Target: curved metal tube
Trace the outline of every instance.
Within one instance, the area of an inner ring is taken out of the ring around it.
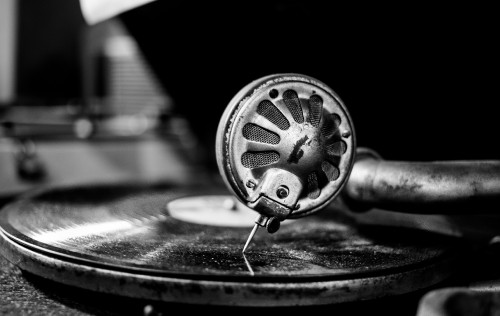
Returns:
[[[472,215],[490,213],[500,213],[500,161],[456,161],[434,162],[409,162],[387,161],[379,159],[373,155],[362,155],[354,164],[351,175],[343,192],[345,200],[355,209],[370,208],[375,207],[394,211],[428,214],[468,214]]]

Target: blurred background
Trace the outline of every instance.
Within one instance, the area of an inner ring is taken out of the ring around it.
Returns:
[[[41,187],[103,182],[143,181],[148,182],[167,181],[181,184],[206,181],[204,167],[201,162],[205,154],[199,149],[184,117],[174,114],[172,100],[145,59],[136,42],[126,30],[117,17],[91,26],[84,21],[78,0],[21,1],[0,0],[0,199],[6,200],[27,190]]]
[[[257,1],[228,4],[155,1],[97,23],[89,24],[84,20],[79,0],[0,0],[0,196],[7,197],[39,186],[121,181],[173,181],[180,184],[218,181],[214,151],[215,133],[220,116],[231,97],[250,81],[269,74],[290,72],[303,73],[323,81],[339,94],[348,108],[354,121],[359,146],[372,147],[387,160],[427,160],[500,159],[497,142],[498,72],[498,24],[493,8],[477,5],[428,6],[418,5],[405,7],[373,5],[347,8],[336,2],[326,3],[311,1]]]

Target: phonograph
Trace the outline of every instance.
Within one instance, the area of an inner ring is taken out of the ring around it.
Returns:
[[[347,108],[333,90],[316,79],[301,74],[277,74],[256,80],[239,91],[228,105],[219,123],[216,146],[218,168],[226,186],[200,187],[131,183],[57,187],[31,192],[6,205],[0,213],[0,250],[5,257],[24,271],[66,285],[120,297],[160,302],[218,306],[261,307],[324,306],[395,297],[433,288],[453,275],[475,250],[476,244],[458,237],[469,236],[484,240],[495,236],[495,216],[475,228],[474,221],[495,211],[500,195],[500,161],[400,162],[386,161],[371,149],[357,148],[355,128]],[[461,214],[450,221],[446,214]]]

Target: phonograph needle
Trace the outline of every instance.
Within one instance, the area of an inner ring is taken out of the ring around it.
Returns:
[[[253,238],[259,227],[259,226],[266,227],[267,227],[269,232],[273,233],[278,230],[279,226],[279,221],[273,221],[273,219],[271,219],[263,215],[258,215],[260,216],[256,219],[255,224],[243,248],[242,252],[244,253]],[[273,228],[270,228],[266,225],[270,222],[274,224],[270,226]]]
[[[244,253],[247,248],[249,244],[253,238],[259,227],[259,224],[257,223],[256,222],[245,244],[242,251]]]

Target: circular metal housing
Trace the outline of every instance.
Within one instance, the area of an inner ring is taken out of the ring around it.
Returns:
[[[346,182],[353,165],[356,146],[354,128],[348,112],[343,103],[333,90],[316,79],[298,74],[279,74],[261,78],[251,83],[238,92],[228,105],[220,121],[217,134],[216,147],[217,160],[220,172],[227,185],[242,202],[248,205],[254,201],[260,184],[269,170],[279,170],[296,176],[302,185],[290,187],[290,196],[300,195],[289,218],[297,218],[316,212],[328,204],[340,191]],[[298,189],[302,192],[291,192]]]

